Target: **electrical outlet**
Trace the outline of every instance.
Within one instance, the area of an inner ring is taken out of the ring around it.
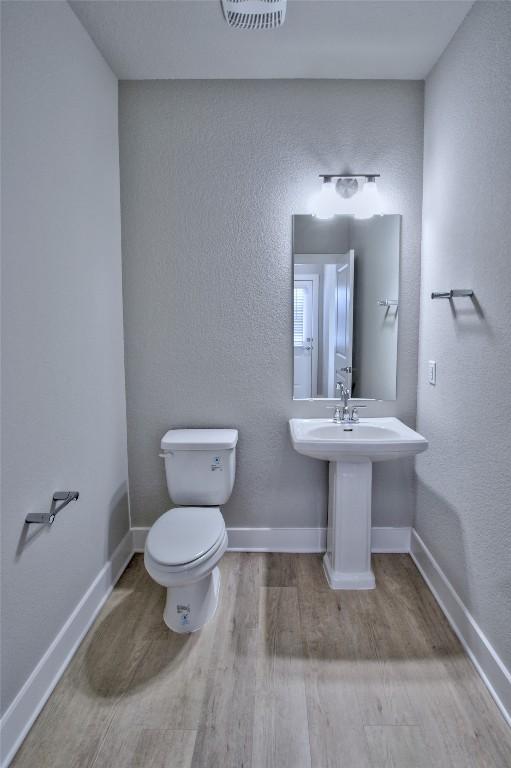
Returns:
[[[429,384],[435,386],[436,384],[436,361],[434,361],[430,360],[429,362],[428,360],[428,380]]]

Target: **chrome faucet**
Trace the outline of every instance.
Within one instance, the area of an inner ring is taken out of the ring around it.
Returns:
[[[350,406],[349,402],[351,395],[350,390],[343,385],[342,381],[335,386],[343,403],[342,407],[339,405],[335,406],[333,420],[335,423],[348,424],[354,424],[359,422],[358,408],[366,406],[364,405],[356,405]]]
[[[349,400],[351,396],[351,391],[347,388],[341,382],[340,391],[340,396],[343,402],[341,422],[345,423],[350,420]]]

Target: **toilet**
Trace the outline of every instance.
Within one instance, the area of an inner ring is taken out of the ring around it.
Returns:
[[[168,588],[163,618],[166,625],[177,633],[189,633],[198,630],[213,617],[218,603],[220,586],[220,573],[218,564],[227,547],[227,534],[220,506],[226,503],[232,493],[235,477],[235,455],[238,433],[236,429],[171,429],[162,438],[160,455],[164,460],[168,492],[173,501],[181,506],[169,509],[152,526],[147,536],[144,553],[144,562],[149,575],[159,584]]]

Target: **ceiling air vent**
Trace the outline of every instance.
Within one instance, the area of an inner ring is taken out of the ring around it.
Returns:
[[[284,23],[285,17],[287,0],[221,0],[223,10],[225,18],[230,27],[253,30],[256,29],[271,29],[279,27]]]

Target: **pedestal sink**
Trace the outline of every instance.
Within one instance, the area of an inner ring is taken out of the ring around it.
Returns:
[[[374,573],[371,568],[371,513],[372,463],[402,458],[422,452],[428,447],[428,442],[423,436],[408,427],[395,417],[361,419],[355,424],[343,424],[324,419],[290,419],[289,424],[292,443],[297,452],[313,458],[329,461],[329,489],[327,549],[323,562],[326,577],[331,589],[372,589],[375,585]]]

